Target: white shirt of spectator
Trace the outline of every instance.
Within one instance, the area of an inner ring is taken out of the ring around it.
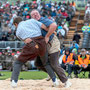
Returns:
[[[63,29],[58,29],[57,32],[58,34],[60,32],[62,36],[65,36],[65,30]]]
[[[52,6],[51,9],[53,11],[56,9]]]
[[[89,13],[90,15],[90,7],[88,7],[85,13],[88,14]]]
[[[42,5],[39,5],[37,9],[40,11],[43,7]]]
[[[89,13],[90,15],[90,4],[87,4],[88,7],[85,13],[86,14],[88,14]]]
[[[37,0],[37,4],[40,5],[41,1],[42,0]]]
[[[66,23],[64,26],[64,27],[67,31],[68,33],[69,29]]]

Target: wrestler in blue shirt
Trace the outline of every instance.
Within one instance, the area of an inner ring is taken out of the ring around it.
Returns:
[[[53,22],[53,21],[45,17],[42,17],[38,20],[42,23],[47,27],[49,27]],[[42,32],[42,36],[44,36],[45,37],[47,33],[48,32],[42,29],[41,32]],[[49,38],[49,42],[50,41],[53,39],[54,35],[53,33]]]

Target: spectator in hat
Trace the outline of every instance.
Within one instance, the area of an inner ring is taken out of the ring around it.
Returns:
[[[89,28],[88,23],[85,23],[83,27],[82,26],[82,31],[85,32],[87,32]]]
[[[73,0],[72,2],[73,10],[76,11],[76,4]]]
[[[78,55],[78,58],[75,62],[74,73],[76,76],[77,78],[78,76],[78,74],[84,69],[86,69],[90,68],[90,66],[88,66],[89,64],[89,55],[86,54],[86,50],[85,49],[81,49],[81,53],[82,54]]]
[[[77,58],[73,53],[70,53],[70,49],[69,48],[65,50],[65,53],[62,59],[62,65],[61,63],[62,68],[66,70],[67,73],[68,71],[68,78],[72,77],[71,76],[72,70],[73,72],[74,61],[78,59]]]

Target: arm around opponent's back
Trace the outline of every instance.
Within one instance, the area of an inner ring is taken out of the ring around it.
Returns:
[[[45,37],[46,44],[47,42],[48,44],[49,38],[55,31],[57,27],[57,24],[56,23],[52,23],[49,27],[48,32]]]

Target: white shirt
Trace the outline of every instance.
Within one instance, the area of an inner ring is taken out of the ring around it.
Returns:
[[[30,19],[25,21],[20,22],[17,28],[16,32],[16,36],[20,39],[25,40],[26,38],[30,38],[37,37],[42,35],[41,32],[41,27],[42,23],[34,19]]]

